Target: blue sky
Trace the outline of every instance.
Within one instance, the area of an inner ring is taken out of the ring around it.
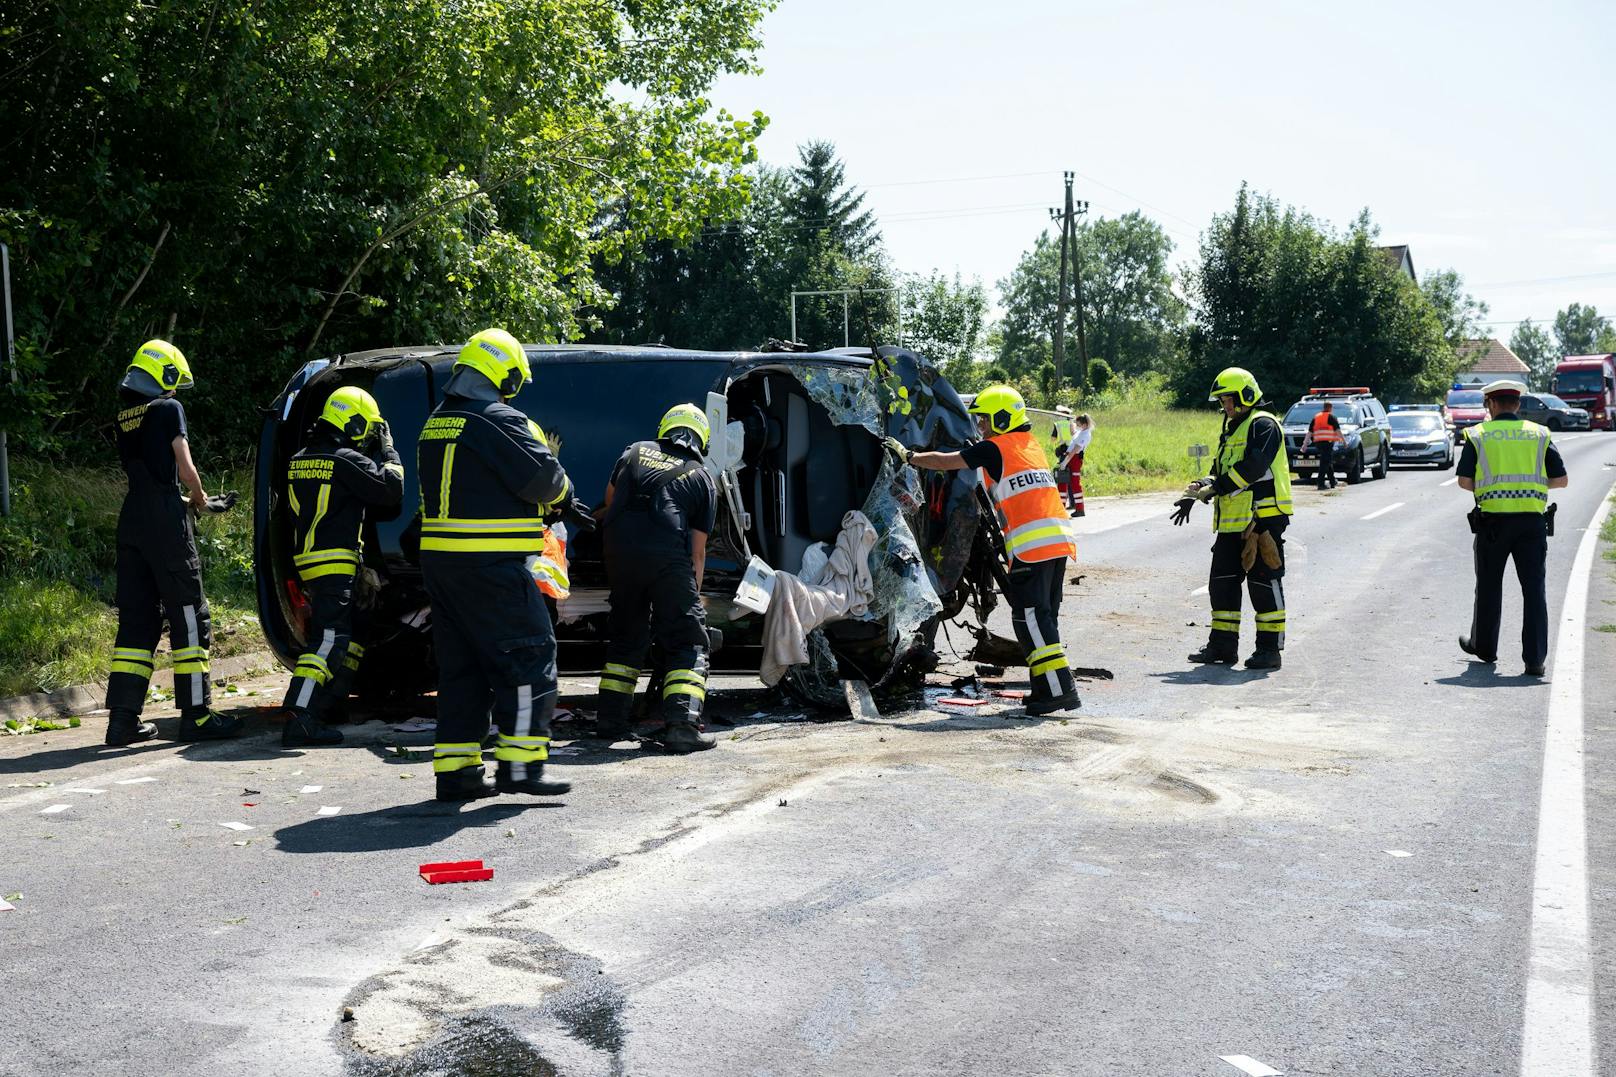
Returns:
[[[789,164],[800,141],[832,139],[880,218],[890,254],[903,270],[955,269],[993,284],[1048,223],[1047,207],[1059,203],[1061,170],[1078,171],[1078,195],[1104,216],[1140,208],[1169,230],[1183,260],[1212,214],[1229,206],[1242,179],[1339,226],[1367,206],[1381,227],[1381,242],[1410,244],[1417,271],[1455,267],[1490,308],[1494,334],[1507,338],[1519,318],[1545,319],[1573,300],[1616,311],[1616,3],[1269,3],[786,0],[763,22],[762,76],[725,78],[712,98],[732,111],[763,110],[772,120],[760,148],[766,161]]]

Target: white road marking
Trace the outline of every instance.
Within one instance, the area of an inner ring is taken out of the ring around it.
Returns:
[[[1282,1071],[1276,1070],[1249,1056],[1242,1055],[1219,1056],[1221,1060],[1242,1071],[1251,1077],[1284,1077]]]
[[[1372,520],[1389,513],[1403,506],[1405,503],[1401,502],[1397,502],[1369,514],[1360,518],[1363,521]]]
[[[1566,590],[1554,656],[1546,730],[1533,883],[1529,968],[1523,1021],[1521,1075],[1591,1075],[1595,1073],[1584,790],[1583,664],[1588,587],[1601,526],[1611,506],[1607,491],[1577,550]]]
[[[57,803],[43,809],[38,814],[56,814],[67,810],[72,806],[67,803]]]
[[[1191,597],[1204,596],[1209,594],[1209,585],[1202,585],[1191,592]]]
[[[1449,479],[1440,484],[1441,487],[1445,487],[1453,485],[1458,482],[1458,477],[1456,476]]]

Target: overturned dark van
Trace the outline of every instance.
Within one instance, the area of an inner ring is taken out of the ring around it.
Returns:
[[[705,409],[713,432],[707,462],[720,490],[720,518],[709,541],[703,598],[709,624],[722,634],[715,670],[757,670],[763,618],[733,601],[744,572],[754,556],[775,570],[796,573],[813,545],[834,541],[849,510],[863,510],[879,536],[869,558],[874,592],[867,615],[826,625],[809,636],[811,661],[793,668],[783,683],[806,702],[828,706],[842,698],[839,679],[859,679],[879,689],[905,682],[904,674],[929,668],[937,625],[971,607],[980,626],[995,600],[994,577],[1002,568],[999,530],[971,472],[925,472],[896,467],[881,442],[890,433],[911,446],[958,447],[975,438],[975,425],[956,392],[927,360],[906,350],[718,353],[652,347],[529,346],[534,379],[512,402],[541,425],[583,500],[599,505],[612,467],[627,444],[654,436],[659,417],[673,404],[690,401]],[[288,458],[302,446],[328,395],[342,385],[360,386],[374,395],[388,421],[406,468],[405,501],[395,517],[367,522],[358,594],[367,648],[356,686],[362,696],[414,694],[433,687],[429,606],[418,566],[420,520],[414,446],[424,422],[440,397],[458,347],[380,349],[307,363],[266,413],[257,459],[254,541],[260,621],[271,647],[289,668],[302,648],[308,609],[295,570],[284,480]],[[563,673],[598,669],[607,611],[607,583],[598,534],[583,533],[568,539],[570,593],[554,608]]]

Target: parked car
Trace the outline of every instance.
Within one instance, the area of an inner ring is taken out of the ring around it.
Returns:
[[[1483,421],[1488,417],[1485,407],[1482,393],[1479,388],[1469,388],[1455,386],[1447,395],[1446,402],[1456,440],[1462,430]]]
[[[1455,461],[1454,442],[1439,413],[1429,410],[1393,410],[1389,416],[1392,433],[1392,464],[1433,464],[1440,470],[1451,468]]]
[[[527,349],[535,377],[513,402],[542,427],[582,498],[600,504],[611,469],[627,444],[654,436],[660,415],[678,401],[704,403],[713,433],[707,462],[721,489],[719,521],[710,539],[702,599],[711,625],[723,634],[715,669],[757,669],[762,619],[732,600],[753,555],[775,570],[798,572],[810,547],[835,540],[846,512],[862,509],[880,535],[871,563],[875,592],[869,617],[831,623],[811,642],[816,661],[794,668],[785,684],[807,702],[824,705],[843,697],[838,677],[854,677],[878,688],[926,662],[936,625],[971,605],[982,625],[995,604],[1002,537],[991,512],[984,512],[974,472],[921,472],[894,467],[881,442],[890,433],[913,445],[956,448],[976,439],[976,427],[956,392],[928,360],[905,350],[725,353],[645,347],[541,346]],[[359,601],[373,625],[356,687],[361,694],[414,694],[434,687],[429,606],[418,564],[420,522],[414,444],[449,375],[459,347],[386,348],[310,362],[297,373],[265,415],[257,460],[254,546],[260,621],[269,646],[289,668],[303,648],[309,608],[293,566],[291,520],[283,492],[287,460],[302,446],[328,395],[339,386],[359,385],[377,397],[407,471],[404,506],[393,518],[366,521]],[[563,671],[597,670],[605,631],[607,587],[599,534],[583,533],[568,542],[570,595],[554,607]]]
[[[1312,419],[1328,401],[1340,425],[1343,441],[1336,448],[1332,463],[1334,470],[1344,473],[1347,482],[1352,485],[1362,480],[1366,466],[1374,479],[1386,478],[1391,460],[1391,426],[1384,405],[1366,388],[1314,388],[1287,411],[1282,422],[1292,468],[1305,483],[1316,476],[1318,455],[1316,446],[1304,447]]]
[[[1453,428],[1453,419],[1446,404],[1440,403],[1396,403],[1387,405],[1388,414],[1404,411],[1424,411],[1438,413],[1441,417],[1445,428],[1451,435]]]
[[[1543,425],[1553,431],[1566,431],[1589,430],[1591,426],[1589,411],[1570,405],[1554,394],[1546,393],[1528,393],[1522,395],[1519,413],[1521,418]]]

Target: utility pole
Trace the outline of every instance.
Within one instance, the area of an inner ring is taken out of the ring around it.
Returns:
[[[1057,313],[1053,336],[1055,372],[1054,390],[1058,392],[1064,380],[1065,334],[1067,299],[1066,283],[1068,267],[1068,245],[1073,209],[1072,193],[1074,173],[1067,170],[1064,174],[1064,210],[1049,209],[1050,219],[1060,221],[1060,264],[1057,303]]]
[[[1079,387],[1085,392],[1089,389],[1089,360],[1086,343],[1085,315],[1080,264],[1077,255],[1074,217],[1067,226],[1071,236],[1072,262],[1077,317],[1080,369]],[[1077,214],[1086,215],[1089,209],[1089,201],[1078,201],[1075,205]],[[1068,189],[1068,214],[1074,212]]]

